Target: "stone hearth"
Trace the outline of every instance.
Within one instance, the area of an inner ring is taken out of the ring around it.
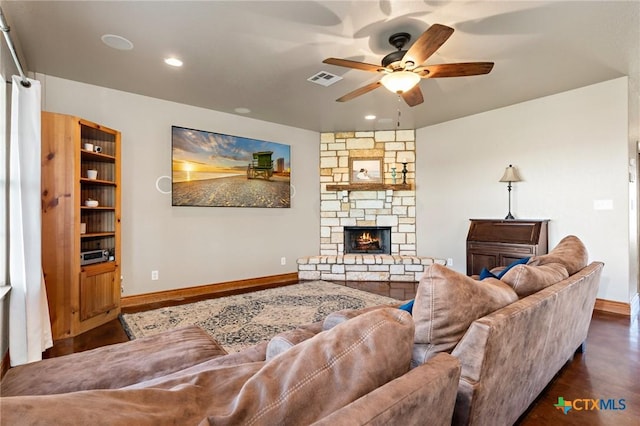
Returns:
[[[396,255],[349,254],[337,256],[311,256],[298,259],[298,276],[300,280],[354,281],[399,281],[416,282],[420,280],[426,266],[436,263],[444,265],[446,260],[427,257]]]

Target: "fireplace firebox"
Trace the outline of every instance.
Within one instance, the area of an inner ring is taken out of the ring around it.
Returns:
[[[381,254],[391,254],[391,227],[344,227],[344,250],[345,254],[354,253]]]

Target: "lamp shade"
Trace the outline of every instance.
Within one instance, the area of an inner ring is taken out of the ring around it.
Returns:
[[[521,179],[518,174],[516,169],[511,165],[509,165],[505,170],[504,174],[500,180],[498,181],[501,182],[517,182],[521,181]]]
[[[386,75],[382,77],[381,82],[389,91],[400,94],[406,92],[410,90],[420,81],[420,77],[418,74],[408,71],[397,71]]]

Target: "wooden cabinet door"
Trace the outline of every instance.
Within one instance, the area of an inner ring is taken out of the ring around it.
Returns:
[[[497,254],[468,252],[467,259],[467,267],[468,275],[478,275],[483,268],[490,270],[500,265]]]
[[[502,255],[501,254],[499,264],[502,266],[507,266],[526,257],[530,257],[530,255],[522,256],[515,254],[510,253],[506,253]]]
[[[82,268],[80,276],[80,321],[85,321],[98,315],[116,309],[119,305],[119,290],[117,284],[117,269],[114,262],[104,263],[105,264],[89,265]]]

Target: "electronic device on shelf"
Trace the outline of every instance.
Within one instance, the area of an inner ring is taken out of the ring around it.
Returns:
[[[109,257],[109,250],[92,250],[90,251],[81,252],[80,257],[81,257],[80,262],[81,265],[87,265],[91,264],[104,262],[108,261]]]

